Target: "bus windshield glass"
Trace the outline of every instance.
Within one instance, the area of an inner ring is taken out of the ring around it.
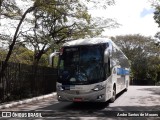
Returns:
[[[94,45],[90,46],[86,46],[68,47],[64,47],[63,50],[62,54],[60,56],[59,66],[58,73],[58,82],[62,83],[63,84],[69,84],[78,85],[83,84],[81,85],[87,84],[91,84],[103,81],[104,80],[104,76],[103,57],[103,47],[100,45]]]

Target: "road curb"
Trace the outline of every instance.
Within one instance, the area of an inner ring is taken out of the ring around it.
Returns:
[[[16,101],[18,102],[13,102],[7,103],[3,105],[0,105],[0,109],[4,109],[8,108],[19,105],[28,103],[40,100],[47,98],[56,96],[58,94],[55,92],[47,95],[46,95],[35,97],[27,99]]]

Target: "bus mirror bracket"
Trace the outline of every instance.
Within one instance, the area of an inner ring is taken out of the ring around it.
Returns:
[[[59,55],[60,52],[55,51],[49,55],[49,65],[53,67],[53,59],[54,57]]]

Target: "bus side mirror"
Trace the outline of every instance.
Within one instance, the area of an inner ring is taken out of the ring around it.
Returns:
[[[108,49],[106,49],[104,53],[104,63],[108,63],[109,53]]]
[[[59,55],[59,52],[55,52],[57,51],[54,52],[49,55],[49,65],[53,67],[54,63],[53,61],[54,57]]]

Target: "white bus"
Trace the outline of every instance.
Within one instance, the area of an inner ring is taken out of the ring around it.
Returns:
[[[116,98],[116,95],[120,92],[125,89],[127,90],[129,85],[129,63],[127,58],[123,53],[115,44],[112,40],[105,38],[91,38],[89,39],[84,39],[67,42],[63,45],[59,54],[58,74],[58,78],[56,87],[57,91],[57,97],[59,101],[83,102],[105,102],[109,100],[113,103]]]

